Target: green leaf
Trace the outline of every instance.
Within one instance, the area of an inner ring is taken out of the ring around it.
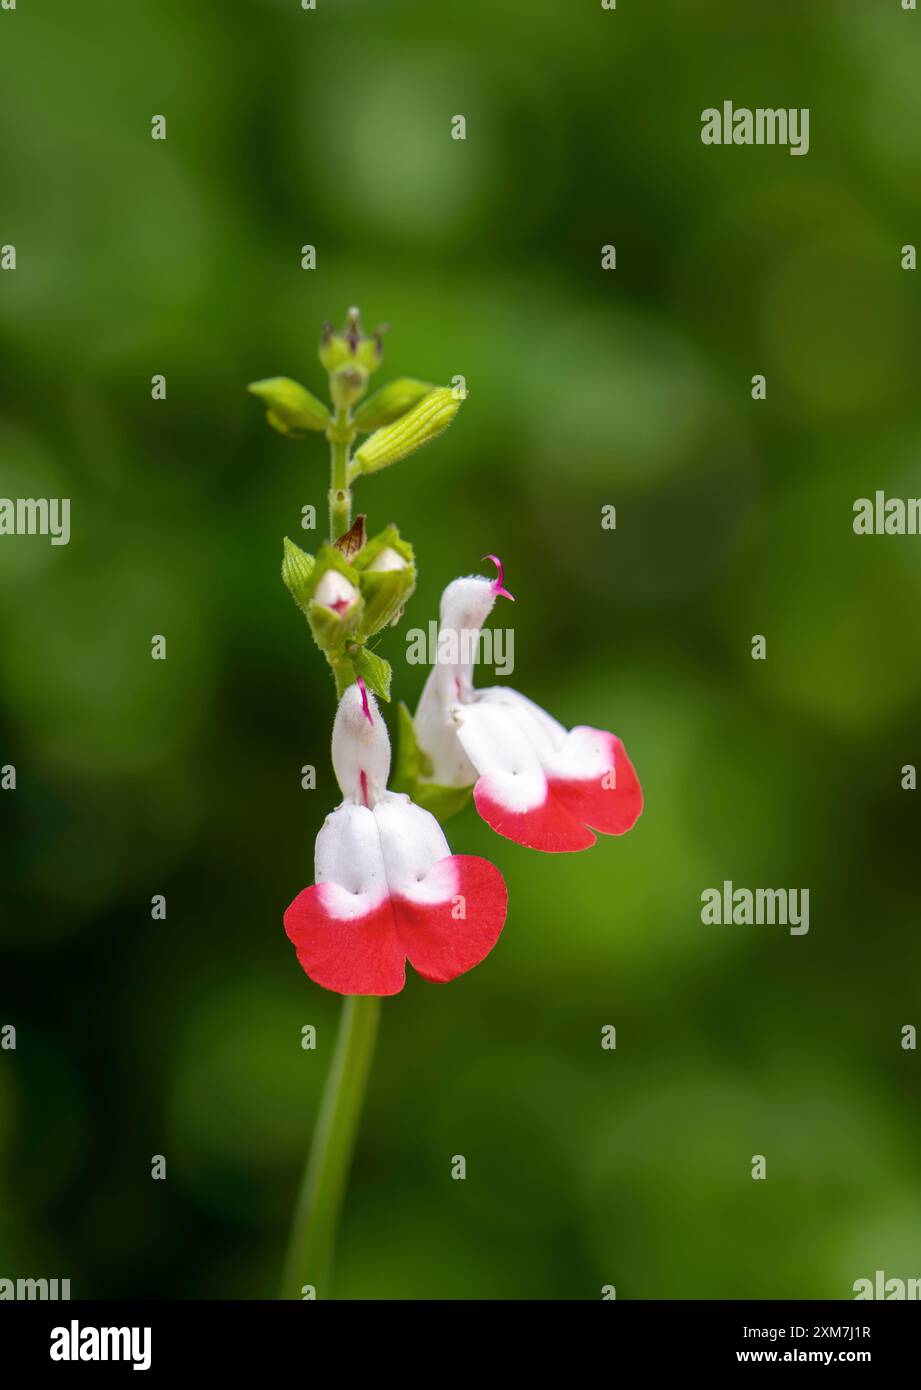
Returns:
[[[356,672],[363,680],[367,688],[373,693],[389,703],[390,697],[392,670],[390,664],[384,659],[362,646],[353,651],[350,650],[349,655]]]

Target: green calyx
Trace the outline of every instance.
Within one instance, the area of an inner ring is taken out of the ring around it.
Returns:
[[[371,692],[385,701],[390,701],[392,670],[389,663],[359,643],[350,643],[341,655],[328,657],[336,683],[337,699],[341,699],[346,690],[360,677]]]
[[[398,378],[386,384],[365,400],[355,412],[354,425],[358,432],[372,431],[395,422],[416,405],[435,388],[432,384],[409,378]]]
[[[267,407],[267,419],[270,425],[280,433],[292,438],[301,438],[305,431],[326,431],[332,418],[326,405],[296,381],[285,377],[276,377],[250,383],[246,389],[265,403]]]
[[[307,617],[309,604],[308,588],[317,561],[286,537],[284,537],[284,550],[281,573],[283,581],[297,604]]]
[[[334,546],[324,544],[319,551],[309,576],[301,588],[298,603],[305,611],[316,643],[329,659],[342,652],[348,639],[356,633],[362,617],[364,605],[359,586],[357,573]]]
[[[452,422],[461,404],[461,398],[450,388],[435,388],[396,421],[379,429],[368,438],[355,453],[352,465],[352,475],[375,473],[413,453],[439,436]]]
[[[396,526],[390,525],[366,543],[352,561],[358,574],[364,609],[359,631],[361,636],[368,637],[388,626],[395,625],[401,616],[406,603],[415,588],[416,570],[413,546],[401,537]]]
[[[359,401],[367,390],[369,372],[362,366],[350,364],[341,367],[330,374],[329,380],[331,397],[337,412],[347,412]],[[350,432],[349,443],[355,434],[354,425]]]
[[[418,743],[411,713],[405,703],[398,704],[398,741],[394,772],[391,778],[392,789],[408,794],[414,802],[430,812],[441,823],[463,810],[472,797],[472,786],[458,788],[435,783],[429,780],[432,772],[431,760]]]
[[[319,351],[319,359],[325,370],[331,375],[344,368],[356,368],[365,374],[365,379],[379,367],[382,360],[382,335],[385,329],[380,326],[371,337],[365,335],[362,328],[359,309],[353,307],[348,310],[344,327],[337,333],[330,322],[324,325]]]

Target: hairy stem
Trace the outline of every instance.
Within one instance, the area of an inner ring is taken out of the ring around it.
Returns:
[[[331,433],[331,481],[329,495],[329,510],[330,540],[335,541],[350,528],[352,503],[349,476],[350,448],[354,433],[349,410],[338,410]]]
[[[376,1039],[381,999],[373,996],[348,996],[344,1001],[337,1044],[297,1202],[284,1269],[280,1296],[285,1299],[303,1299],[305,1286],[312,1286],[318,1299],[328,1297],[336,1232]]]

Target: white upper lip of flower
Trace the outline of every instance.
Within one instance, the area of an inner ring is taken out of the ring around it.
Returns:
[[[476,700],[478,696],[473,684],[473,656],[476,651],[476,637],[495,604],[498,590],[494,582],[480,576],[468,576],[455,580],[447,586],[441,598],[439,639],[442,632],[455,633],[458,640],[453,644],[460,660],[436,660],[424,687],[415,718],[415,728],[420,745],[433,760],[435,781],[451,786],[467,786],[476,781],[477,772],[458,739],[459,708]]]
[[[345,800],[371,809],[386,791],[391,761],[391,753],[389,737],[374,696],[361,690],[356,683],[346,690],[337,709],[332,736],[332,755],[333,767]]]
[[[329,885],[333,895],[328,904],[336,917],[356,917],[393,892],[421,902],[446,900],[453,891],[454,876],[448,865],[444,874],[430,875],[435,865],[451,856],[450,848],[435,818],[404,794],[386,790],[392,758],[389,737],[374,696],[354,684],[347,689],[339,703],[332,735],[332,764],[344,798],[342,804],[327,816],[316,842],[316,883]]]

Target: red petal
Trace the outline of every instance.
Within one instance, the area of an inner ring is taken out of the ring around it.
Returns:
[[[442,903],[423,904],[401,897],[392,899],[400,937],[411,964],[424,979],[434,982],[447,982],[468,971],[481,962],[496,944],[506,918],[507,892],[501,873],[490,862],[478,857],[458,855],[450,858],[456,877],[453,896]],[[458,916],[462,907],[465,915]]]
[[[473,856],[452,856],[435,866],[442,873],[451,865],[452,893],[440,903],[421,903],[406,897],[389,897],[365,915],[351,918],[335,914],[336,894],[343,891],[330,884],[311,886],[300,893],[285,912],[284,925],[303,969],[317,984],[341,994],[394,995],[404,987],[406,956],[423,978],[437,983],[452,980],[480,963],[495,945],[506,918],[507,893],[502,875],[490,862]]]
[[[323,987],[341,994],[390,995],[398,993],[405,983],[405,952],[397,931],[390,900],[386,899],[363,917],[347,918],[334,916],[327,906],[330,885],[315,885],[302,891],[291,904],[284,915],[285,931],[295,946],[299,962],[310,978]]]
[[[636,773],[620,739],[606,732],[603,737],[608,740],[610,767],[614,770],[614,786],[605,786],[605,775],[585,780],[550,778],[551,796],[558,801],[581,822],[604,834],[619,835],[631,829],[643,810],[643,793]]]
[[[564,803],[550,794],[542,805],[526,811],[517,811],[506,808],[490,791],[490,779],[488,774],[479,779],[474,789],[474,800],[478,813],[496,832],[524,846],[549,852],[565,852],[585,849],[595,844],[596,836],[569,811]]]

